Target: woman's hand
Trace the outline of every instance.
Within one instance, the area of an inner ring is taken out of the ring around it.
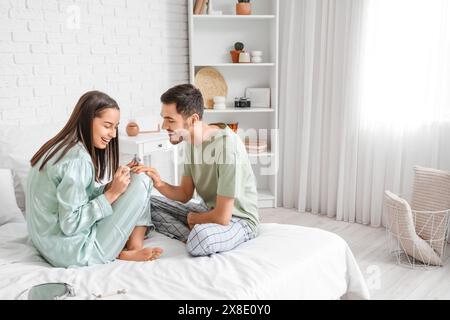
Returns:
[[[132,159],[130,163],[127,164],[127,165],[130,169],[134,169],[132,168],[139,166],[143,166],[143,163],[140,162],[143,161],[139,158],[137,154],[136,154],[133,159]]]
[[[114,176],[113,180],[110,185],[108,189],[105,193],[105,196],[111,205],[114,202],[126,191],[131,180],[130,169],[128,166],[120,166]]]
[[[134,159],[129,163],[127,164],[127,168],[128,166],[131,170],[132,169],[138,166],[139,166],[143,165],[141,164],[135,160]]]
[[[153,183],[154,187],[158,189],[164,185],[164,182],[162,181],[160,176],[156,169],[148,167],[142,166],[136,166],[131,169],[132,172],[137,174],[144,173],[148,175],[153,181]]]

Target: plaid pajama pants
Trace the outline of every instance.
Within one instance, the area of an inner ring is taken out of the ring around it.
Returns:
[[[199,204],[193,203],[183,204],[163,197],[151,196],[151,210],[152,222],[155,226],[157,231],[170,237],[185,242],[187,250],[192,256],[206,256],[221,252],[229,251],[241,244],[252,239],[256,236],[246,220],[236,217],[232,217],[230,224],[226,226],[211,223],[195,225],[193,229],[189,230],[187,222],[187,216],[189,212],[197,212],[199,213],[209,211],[205,204]]]

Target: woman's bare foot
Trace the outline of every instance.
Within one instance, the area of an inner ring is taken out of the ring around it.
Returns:
[[[147,247],[149,248],[145,248],[138,250],[125,250],[120,253],[118,259],[122,260],[131,261],[151,261],[157,259],[162,253],[164,251],[160,248],[151,248]]]

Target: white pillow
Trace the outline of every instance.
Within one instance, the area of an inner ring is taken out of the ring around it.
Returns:
[[[11,170],[7,169],[0,169],[0,225],[4,224],[21,214],[21,212],[17,205],[15,196],[13,180]]]
[[[11,169],[13,175],[15,191],[17,203],[22,212],[25,212],[25,198],[26,180],[30,166],[30,160],[32,157],[44,143],[50,139],[64,126],[61,122],[54,124],[21,126],[23,127],[13,126],[0,126],[0,167]]]
[[[25,214],[25,192],[27,183],[27,179],[29,171],[31,167],[29,159],[20,158],[20,157],[17,158],[12,155],[11,154],[10,158],[14,164],[11,169],[13,178],[16,201],[19,208]]]

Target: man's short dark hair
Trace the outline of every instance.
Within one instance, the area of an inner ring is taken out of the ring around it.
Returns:
[[[194,114],[198,114],[200,119],[204,118],[203,117],[204,107],[204,101],[201,93],[199,89],[194,86],[190,84],[182,84],[174,87],[165,92],[161,97],[161,102],[164,104],[171,104],[175,103],[177,111],[180,114],[186,119]]]

